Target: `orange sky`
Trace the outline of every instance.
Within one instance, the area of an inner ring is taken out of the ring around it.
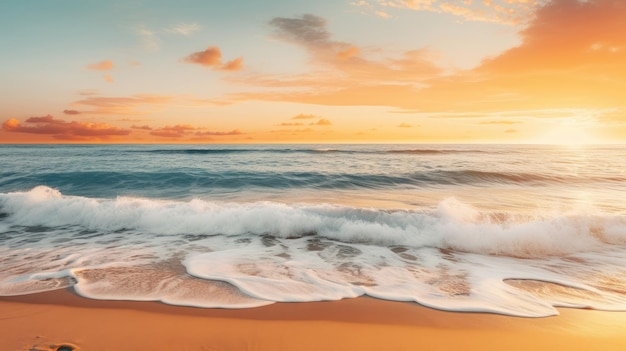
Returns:
[[[198,143],[365,142],[624,143],[626,132],[626,1],[606,0],[355,1],[343,3],[322,1],[314,6],[303,1],[290,3],[294,12],[285,14],[280,1],[270,1],[262,9],[205,8],[203,2],[188,0],[188,10],[156,6],[149,14],[143,7],[122,10],[113,2],[100,11],[117,11],[118,21],[105,28],[96,28],[98,8],[73,6],[43,19],[46,9],[27,9],[4,4],[0,6],[7,33],[14,33],[5,47],[14,48],[2,61],[4,103],[0,107],[0,143]],[[64,17],[87,17],[70,29]],[[43,24],[23,25],[40,11]],[[113,40],[126,32],[134,34],[128,43]],[[35,39],[44,40],[43,48],[38,53]],[[171,17],[180,18],[178,25],[167,22]]]

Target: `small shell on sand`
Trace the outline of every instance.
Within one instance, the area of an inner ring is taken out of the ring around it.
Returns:
[[[57,351],[77,351],[78,349],[75,345],[67,344],[61,344],[54,350]]]
[[[79,351],[79,347],[73,344],[69,343],[47,344],[48,343],[44,344],[33,345],[28,351]]]

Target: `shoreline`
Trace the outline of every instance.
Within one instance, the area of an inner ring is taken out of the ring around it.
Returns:
[[[94,300],[83,298],[67,289],[48,292],[0,298],[0,350],[15,351],[42,351],[55,350],[62,345],[73,345],[76,350],[312,350],[449,350],[453,349],[474,350],[553,350],[557,349],[578,350],[626,350],[626,313],[589,310],[559,309],[560,316],[541,318],[524,318],[482,313],[441,311],[421,306],[415,303],[387,301],[366,297],[327,302],[281,303],[251,309],[209,309],[168,305],[158,302]]]

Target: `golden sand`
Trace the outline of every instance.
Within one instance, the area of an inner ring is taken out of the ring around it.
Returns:
[[[0,297],[0,350],[15,351],[41,351],[56,350],[63,345],[68,349],[88,351],[108,350],[115,351],[162,350],[442,350],[603,350],[626,350],[626,313],[563,309],[560,316],[545,318],[520,318],[489,314],[446,312],[422,307],[414,303],[390,302],[365,297],[334,302],[280,303],[258,308],[241,310],[207,309],[166,305],[156,302],[103,301],[84,299],[66,290],[14,297]]]

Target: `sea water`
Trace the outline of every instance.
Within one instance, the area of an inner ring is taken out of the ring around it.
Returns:
[[[626,147],[616,146],[444,145],[49,145],[24,146],[0,145],[0,295],[20,295],[71,287],[82,296],[95,299],[155,300],[170,304],[202,307],[249,308],[279,302],[338,300],[366,295],[386,300],[411,301],[442,310],[491,312],[518,316],[537,317],[557,314],[556,306],[626,311]]]

